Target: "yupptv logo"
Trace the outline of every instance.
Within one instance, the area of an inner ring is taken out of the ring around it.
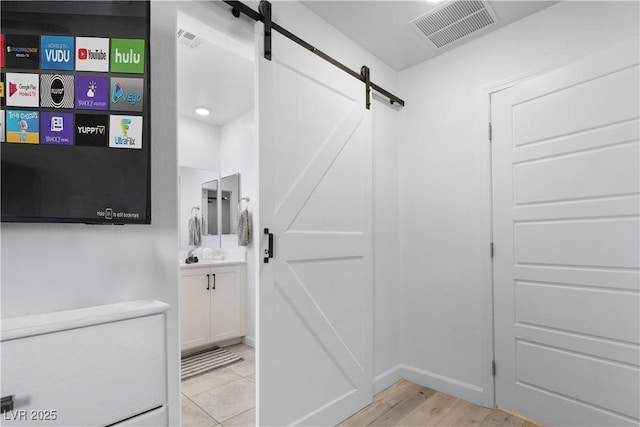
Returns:
[[[111,78],[111,110],[128,111],[143,111],[143,79],[129,78]]]
[[[130,116],[110,115],[110,139],[109,146],[113,148],[117,148],[142,149],[142,127],[143,119],[139,116]]]
[[[41,69],[46,70],[74,70],[74,37],[54,36],[47,36],[43,35],[41,38]]]
[[[75,114],[75,145],[94,147],[109,147],[109,138],[108,134],[109,130],[109,116],[98,114]]]
[[[111,57],[111,62],[110,66],[111,72],[133,73],[144,74],[145,50],[145,41],[141,39],[111,39],[111,49],[110,53]]]

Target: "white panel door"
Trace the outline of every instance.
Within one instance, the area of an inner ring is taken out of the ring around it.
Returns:
[[[266,226],[274,236],[274,258],[261,265],[259,289],[259,425],[334,425],[372,401],[372,244],[371,235],[372,213],[372,189],[371,155],[372,125],[369,111],[365,108],[363,84],[274,31],[272,62],[259,57],[259,194],[261,249],[265,250],[267,238],[261,233]],[[257,32],[263,34],[260,23]]]
[[[640,77],[638,63],[638,41],[634,40],[575,64],[492,95],[493,144],[494,280],[495,316],[496,404],[548,425],[595,426],[639,425],[640,419],[640,380],[639,181]]]

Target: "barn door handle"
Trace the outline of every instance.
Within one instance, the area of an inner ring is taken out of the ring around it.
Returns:
[[[264,263],[268,263],[270,258],[273,258],[274,254],[273,243],[273,237],[274,237],[273,233],[270,233],[268,228],[264,228],[264,234],[269,236],[268,237],[268,249],[265,249],[265,252]]]

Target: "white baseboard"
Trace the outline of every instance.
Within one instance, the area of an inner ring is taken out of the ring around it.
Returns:
[[[247,345],[254,348],[256,347],[256,341],[254,337],[252,337],[246,336],[242,338],[242,342]]]
[[[378,375],[373,378],[373,393],[376,394],[380,392],[393,384],[398,381],[403,380],[401,369],[401,365],[396,365],[396,366]]]
[[[430,372],[406,365],[399,365],[397,369],[399,370],[401,378],[425,387],[457,397],[482,406],[485,404],[485,393],[483,388],[448,377]]]

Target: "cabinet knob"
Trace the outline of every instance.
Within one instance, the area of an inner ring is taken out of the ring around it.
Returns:
[[[13,410],[14,408],[14,395],[10,395],[8,396],[4,396],[1,398],[0,409],[1,413],[9,412]]]

